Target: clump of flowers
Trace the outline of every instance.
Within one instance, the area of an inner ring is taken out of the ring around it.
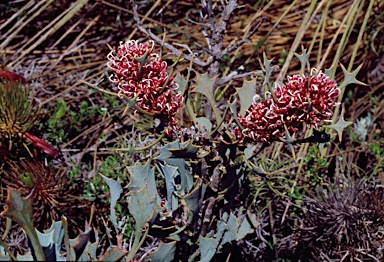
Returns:
[[[180,93],[176,90],[178,87],[171,77],[166,73],[167,63],[161,59],[157,53],[153,53],[154,42],[150,41],[143,43],[139,43],[133,40],[130,40],[125,43],[121,42],[116,53],[112,51],[108,55],[109,62],[107,64],[112,71],[110,81],[116,84],[119,91],[119,96],[126,96],[131,99],[134,99],[137,106],[146,112],[152,114],[169,123],[174,124],[176,111],[181,107],[182,98]]]
[[[278,140],[284,136],[286,129],[291,132],[296,132],[300,126],[304,123],[317,129],[321,126],[323,122],[331,119],[333,115],[333,109],[337,104],[336,100],[340,93],[340,91],[335,81],[331,79],[322,72],[313,69],[309,77],[297,75],[288,78],[287,82],[283,85],[276,84],[273,94],[263,101],[255,101],[244,117],[239,115],[239,122],[245,128],[241,134],[242,137],[249,138],[257,142],[269,142]]]

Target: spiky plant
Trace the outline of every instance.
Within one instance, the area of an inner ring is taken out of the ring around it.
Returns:
[[[377,187],[375,183],[360,179],[355,181],[344,178],[340,178],[337,182],[331,184],[322,190],[318,191],[317,197],[313,198],[305,197],[303,203],[305,216],[304,217],[300,244],[302,248],[301,253],[304,250],[316,257],[323,255],[325,260],[332,259],[350,258],[352,262],[353,258],[366,259],[370,259],[374,258],[378,261],[383,261],[384,256],[382,251],[384,247],[381,237],[384,233],[384,191],[382,187]]]
[[[59,153],[54,147],[43,140],[33,135],[28,132],[37,122],[39,115],[39,107],[35,106],[29,98],[30,88],[25,85],[26,81],[24,78],[18,75],[7,71],[1,70],[0,73],[0,145],[4,143],[5,139],[11,149],[12,145],[12,141],[17,138],[23,139],[31,143],[35,147],[40,149],[50,156],[56,157]]]
[[[33,126],[37,120],[39,109],[33,105],[29,99],[29,95],[30,89],[26,86],[22,86],[20,82],[9,80],[3,79],[0,83],[0,137],[5,137],[11,139],[30,130]]]
[[[63,214],[73,223],[81,223],[81,213],[84,206],[76,195],[76,192],[74,188],[71,189],[71,182],[67,176],[66,170],[62,169],[57,170],[52,166],[46,166],[42,163],[37,161],[20,161],[9,163],[10,171],[3,171],[2,175],[5,186],[14,188],[21,189],[24,197],[33,198],[33,206],[34,212],[33,214],[35,226],[40,230],[49,228],[53,220],[60,220]]]

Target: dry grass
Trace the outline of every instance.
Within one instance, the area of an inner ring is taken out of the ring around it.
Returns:
[[[127,127],[132,119],[117,120],[124,109],[122,101],[117,101],[117,108],[110,108],[111,102],[98,92],[81,83],[82,80],[98,84],[106,89],[110,88],[106,66],[106,56],[109,51],[108,45],[115,48],[120,41],[132,39],[142,40],[147,39],[135,27],[129,1],[115,1],[83,0],[31,1],[3,1],[0,5],[0,55],[3,68],[24,76],[29,82],[33,98],[41,107],[42,113],[51,116],[57,112],[59,102],[63,100],[71,111],[78,112],[83,101],[88,102],[88,111],[93,106],[105,110],[91,119],[80,121],[77,129],[71,127],[71,122],[64,126],[67,135],[62,143],[50,140],[61,152],[60,160],[55,160],[55,165],[68,167],[75,166],[80,168],[79,178],[86,181],[98,174],[102,161],[112,153],[108,148],[124,140],[132,140],[136,133]],[[373,157],[367,148],[370,143],[383,143],[384,111],[384,85],[381,78],[384,72],[383,29],[384,19],[382,11],[384,6],[383,1],[374,1],[364,32],[359,36],[370,1],[333,0],[331,6],[326,7],[328,1],[322,1],[323,7],[304,28],[300,28],[312,1],[297,1],[292,7],[282,0],[268,1],[240,1],[241,7],[232,18],[224,43],[229,44],[241,39],[261,18],[265,19],[258,31],[248,42],[233,52],[233,57],[222,68],[223,75],[243,64],[247,70],[260,70],[259,60],[263,52],[283,68],[274,75],[274,79],[300,72],[300,61],[295,58],[287,62],[288,69],[284,72],[284,64],[291,48],[296,45],[295,51],[301,53],[301,45],[309,50],[311,67],[329,68],[337,60],[350,70],[364,63],[358,78],[370,85],[363,87],[349,86],[344,92],[347,119],[353,121],[370,113],[374,115],[376,125],[371,131],[367,144],[359,144],[348,138],[331,149],[327,156],[331,168],[340,165],[340,158],[346,163],[346,168],[350,174],[363,177],[378,171],[381,159]],[[139,6],[142,23],[161,38],[166,30],[166,41],[196,47],[196,43],[205,43],[201,23],[191,23],[188,19],[199,21],[199,5],[192,1],[174,1],[170,0],[146,3]],[[272,158],[278,148],[270,148],[266,154]],[[343,74],[340,69],[336,73],[336,79],[341,81]],[[38,131],[44,137],[45,122]],[[170,61],[175,58],[164,51],[165,57]],[[183,70],[188,65],[180,64],[178,69]],[[235,81],[230,89],[242,84]],[[203,68],[194,68],[198,71],[204,72]],[[347,20],[353,13],[353,20]],[[137,157],[130,165],[142,157]],[[69,119],[68,113],[63,117]],[[355,10],[354,2],[358,3]]]

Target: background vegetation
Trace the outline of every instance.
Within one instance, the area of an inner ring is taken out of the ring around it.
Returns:
[[[70,244],[73,254],[58,241],[59,251],[80,259],[107,259],[106,255],[116,255],[115,259],[167,261],[175,260],[250,261],[382,261],[384,257],[383,139],[384,111],[382,75],[384,71],[383,29],[384,25],[383,0],[285,1],[280,0],[239,1],[228,22],[222,42],[224,47],[234,46],[233,50],[221,58],[218,65],[218,76],[225,78],[235,71],[245,77],[230,77],[215,89],[216,108],[231,124],[234,120],[227,111],[232,98],[247,80],[255,83],[256,92],[260,92],[264,86],[298,73],[308,73],[306,59],[310,66],[323,70],[334,68],[334,78],[340,85],[344,81],[350,84],[344,88],[340,97],[341,106],[335,110],[333,124],[340,120],[354,123],[340,130],[325,129],[333,138],[324,148],[315,143],[299,143],[291,147],[285,142],[240,144],[233,138],[230,124],[221,128],[211,136],[199,128],[183,108],[176,117],[181,129],[176,136],[180,143],[191,141],[192,153],[197,147],[212,154],[194,160],[190,155],[181,155],[193,180],[193,188],[177,200],[171,216],[152,217],[148,231],[137,228],[138,220],[129,207],[127,196],[137,194],[132,187],[132,176],[151,172],[136,167],[157,167],[153,172],[159,197],[166,202],[168,190],[161,166],[178,166],[161,158],[168,147],[183,151],[183,147],[165,139],[153,147],[148,146],[158,139],[155,120],[126,112],[126,100],[99,90],[117,91],[109,80],[110,72],[106,65],[110,48],[116,50],[120,42],[133,39],[143,42],[151,38],[140,29],[146,29],[184,53],[205,61],[209,55],[205,32],[213,33],[212,28],[206,31],[209,10],[199,1],[143,1],[136,4],[138,17],[135,22],[133,5],[128,1],[79,0],[75,1],[6,1],[0,3],[0,46],[1,68],[17,73],[28,81],[29,97],[33,108],[22,108],[24,122],[30,123],[26,136],[23,128],[12,133],[0,131],[1,202],[6,209],[7,188],[21,189],[22,197],[32,199],[33,226],[41,231],[66,216],[68,225],[68,238],[79,237]],[[27,253],[29,249],[25,236],[16,220],[11,224],[2,216],[1,221],[6,256]],[[208,68],[181,58],[172,71],[186,77],[190,73],[190,88],[195,88]],[[198,117],[208,116],[215,128],[217,118],[202,108],[210,108],[204,96],[193,95],[192,104]],[[171,67],[177,59],[176,55],[158,44],[154,48]],[[213,19],[220,22],[228,2],[213,1]],[[48,147],[39,147],[36,136],[59,150],[57,154]],[[120,187],[106,181],[121,181],[121,199],[111,200]],[[311,131],[304,129],[295,134],[297,139],[308,137]],[[237,225],[233,239],[228,236],[230,222]],[[229,176],[231,168],[246,175],[237,177]],[[191,193],[202,188],[207,191],[198,197]],[[213,252],[203,249],[204,245],[209,246]],[[221,230],[222,221],[227,227]],[[247,157],[239,158],[239,152]]]

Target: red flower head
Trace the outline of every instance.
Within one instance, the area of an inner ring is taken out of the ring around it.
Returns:
[[[301,123],[305,123],[316,129],[321,126],[323,121],[331,119],[333,115],[333,109],[337,103],[336,100],[340,93],[340,92],[335,81],[331,79],[322,72],[317,72],[317,70],[313,69],[309,78],[305,76],[295,75],[291,77],[288,77],[288,82],[283,86],[278,86],[274,92],[280,112],[290,118],[290,125],[298,126]]]
[[[124,43],[120,43],[117,54],[110,52],[108,56],[109,61],[107,64],[113,73],[110,77],[110,81],[116,84],[119,90],[119,95],[124,95],[131,99],[136,97],[136,105],[145,111],[160,117],[171,123],[175,122],[174,116],[181,105],[182,98],[180,92],[176,92],[177,85],[172,78],[168,79],[168,75],[166,71],[167,65],[165,61],[162,61],[158,54],[153,52],[154,41],[139,44],[137,41],[131,40]]]
[[[285,135],[285,127],[292,132],[296,132],[300,126],[304,123],[316,129],[321,126],[323,121],[329,120],[333,115],[333,108],[337,105],[336,100],[340,93],[336,83],[323,73],[313,69],[309,78],[305,76],[294,75],[293,77],[288,77],[287,83],[281,86],[277,84],[274,93],[274,98],[270,97],[263,101],[255,101],[244,117],[239,115],[240,124],[244,127],[242,134],[243,138],[249,138],[254,141],[269,142],[278,140]]]

